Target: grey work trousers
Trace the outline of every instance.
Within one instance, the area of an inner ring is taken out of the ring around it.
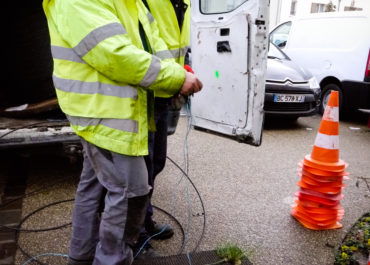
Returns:
[[[126,156],[102,149],[82,139],[84,159],[83,168],[80,181],[77,190],[72,220],[72,235],[69,254],[71,264],[116,265],[130,265],[133,260],[132,246],[136,243],[140,229],[143,224],[148,201],[148,194],[150,190],[146,165],[143,157]],[[99,206],[104,187],[106,191],[104,212],[99,219]]]

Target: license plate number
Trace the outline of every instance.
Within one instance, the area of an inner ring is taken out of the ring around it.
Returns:
[[[305,96],[303,95],[284,94],[283,94],[274,94],[274,102],[284,102],[289,103],[293,102],[295,103],[304,102],[305,98]]]

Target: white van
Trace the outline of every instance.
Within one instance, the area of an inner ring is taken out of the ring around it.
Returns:
[[[317,79],[322,90],[320,111],[323,112],[327,102],[329,94],[331,90],[336,90],[340,92],[340,104],[342,109],[370,109],[370,16],[366,12],[337,12],[313,14],[307,17],[299,18],[282,23],[273,29],[270,34],[270,41],[281,48],[294,61],[299,65],[309,70]]]

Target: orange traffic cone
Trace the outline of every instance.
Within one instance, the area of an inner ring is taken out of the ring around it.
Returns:
[[[343,218],[344,211],[339,202],[343,197],[342,190],[345,186],[342,181],[348,179],[349,173],[345,171],[348,165],[343,161],[339,159],[339,96],[337,91],[332,91],[321,122],[311,155],[306,155],[303,161],[298,164],[298,175],[302,178],[297,184],[300,188],[299,192],[295,193],[296,199],[291,214],[304,226],[309,229],[318,230],[342,228],[342,225],[338,221]]]

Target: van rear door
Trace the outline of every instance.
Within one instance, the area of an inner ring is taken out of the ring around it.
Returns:
[[[240,141],[257,146],[261,144],[264,114],[263,110],[265,83],[265,75],[268,47],[268,1],[260,0],[217,0],[201,0],[192,2],[192,23],[191,34],[192,66],[196,75],[200,78],[204,86],[202,91],[194,96],[191,101],[192,123],[195,127],[206,129],[234,137]]]

